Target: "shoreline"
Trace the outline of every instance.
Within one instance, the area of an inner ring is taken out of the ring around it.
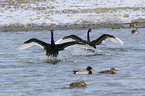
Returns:
[[[134,2],[130,0],[126,1],[119,0],[114,2],[115,1],[110,0],[106,1],[96,0],[98,1],[90,0],[86,2],[87,1],[82,1],[64,0],[63,1],[57,0],[6,0],[2,0],[4,1],[0,1],[0,32],[7,32],[28,31],[47,30],[51,29],[58,30],[81,29],[88,28],[92,28],[96,29],[101,28],[110,28],[114,29],[127,28],[131,28],[131,25],[135,25],[137,21],[137,27],[140,28],[145,28],[145,23],[141,24],[139,23],[141,22],[145,22],[145,12],[144,14],[145,9],[145,5],[139,5],[144,2],[140,1],[134,1]],[[134,22],[133,20],[139,20]]]
[[[123,23],[103,23],[105,24],[99,23],[101,24],[71,24],[57,25],[53,24],[49,25],[45,24],[46,25],[40,24],[42,25],[32,24],[25,24],[27,25],[19,24],[15,25],[15,24],[6,25],[6,24],[2,26],[0,26],[0,32],[10,32],[25,31],[37,31],[35,30],[39,31],[52,29],[57,30],[64,30],[77,29],[81,29],[90,28],[95,29],[104,28],[108,28],[117,29],[124,28],[123,25]]]
[[[12,32],[23,31],[27,31],[25,32],[30,31],[40,31],[52,29],[57,30],[63,30],[78,29],[83,29],[88,28],[86,29],[90,28],[94,29],[107,28],[115,29],[126,28],[131,28],[129,23],[124,24],[126,23],[99,23],[97,24],[65,24],[61,25],[49,24],[51,25],[45,24],[38,25],[36,24],[29,24],[23,25],[25,24],[10,24],[8,25],[6,24],[2,26],[1,24],[0,28],[0,32]],[[145,28],[145,23],[136,23],[138,24],[138,28]]]

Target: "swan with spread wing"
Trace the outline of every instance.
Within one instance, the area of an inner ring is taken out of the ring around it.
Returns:
[[[56,44],[63,43],[61,42],[65,43],[63,42],[74,41],[81,42],[85,44],[87,44],[91,46],[96,49],[96,45],[99,45],[106,41],[110,41],[114,42],[119,43],[122,45],[123,45],[123,41],[116,37],[112,35],[106,34],[101,35],[100,37],[92,41],[90,41],[90,38],[89,33],[92,32],[92,29],[89,29],[87,33],[87,40],[88,41],[84,40],[78,36],[74,35],[72,35],[66,36],[62,38],[55,42]]]
[[[76,47],[80,46],[84,48],[88,48],[91,49],[91,47],[89,45],[79,42],[74,41],[62,43],[60,44],[55,44],[53,34],[54,34],[54,30],[51,30],[51,44],[45,42],[35,38],[30,39],[26,41],[16,49],[21,50],[22,50],[30,47],[34,45],[40,46],[42,48],[46,50],[46,55],[48,56],[57,57],[57,56],[60,50],[61,51],[71,47]]]

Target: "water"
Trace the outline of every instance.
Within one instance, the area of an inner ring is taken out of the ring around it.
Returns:
[[[106,33],[114,35],[121,39],[125,44],[122,46],[116,43],[108,42],[102,44],[97,47],[97,54],[91,55],[84,54],[82,49],[75,49],[73,48],[63,51],[58,55],[59,61],[53,64],[47,61],[47,57],[45,55],[45,51],[39,47],[35,46],[29,48],[21,51],[16,50],[17,47],[26,40],[34,37],[47,42],[50,42],[50,33],[48,30],[39,32],[30,31],[28,32],[1,32],[0,35],[1,40],[0,41],[0,79],[0,96],[61,96],[107,96],[145,96],[145,77],[144,73],[145,73],[144,67],[145,61],[145,56],[144,52],[145,52],[144,38],[145,34],[143,28],[138,29],[141,34],[135,35],[131,34],[131,29],[111,29],[93,29],[93,33],[90,33],[91,40],[93,40],[102,34]],[[57,40],[66,35],[75,34],[85,39],[86,39],[86,35],[87,29],[82,30],[55,30],[54,38]],[[86,68],[89,65],[93,67],[94,70],[92,75],[75,75],[72,71],[76,69]],[[73,82],[81,81],[82,79],[87,83],[87,88],[79,88],[71,89],[67,86]],[[111,69],[109,68],[114,67],[118,70],[115,75],[100,75],[96,74],[98,71]],[[81,50],[82,52],[77,52]]]

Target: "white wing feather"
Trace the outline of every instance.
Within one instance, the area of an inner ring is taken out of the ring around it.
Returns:
[[[20,45],[17,49],[20,50],[22,50],[30,47],[34,45],[40,46],[41,48],[45,48],[43,46],[35,42],[33,42],[29,43]]]
[[[59,44],[67,42],[75,41],[75,39],[70,38],[66,39],[62,39],[62,38],[58,40],[55,42],[55,44]]]
[[[74,45],[69,46],[64,49],[67,49],[73,47],[78,47],[86,49],[90,49],[94,51],[97,50],[91,46],[87,44],[82,45],[78,44],[74,44]]]
[[[121,43],[119,44],[123,45],[123,41],[118,38],[117,37],[113,38],[108,37],[107,39],[103,40],[103,44],[105,41],[111,41],[117,43]]]

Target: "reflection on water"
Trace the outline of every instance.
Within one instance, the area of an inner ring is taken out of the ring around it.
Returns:
[[[46,62],[46,63],[57,64],[58,62],[62,62],[60,61],[62,60],[56,57],[49,57],[45,58],[41,59],[43,58],[40,59]]]

